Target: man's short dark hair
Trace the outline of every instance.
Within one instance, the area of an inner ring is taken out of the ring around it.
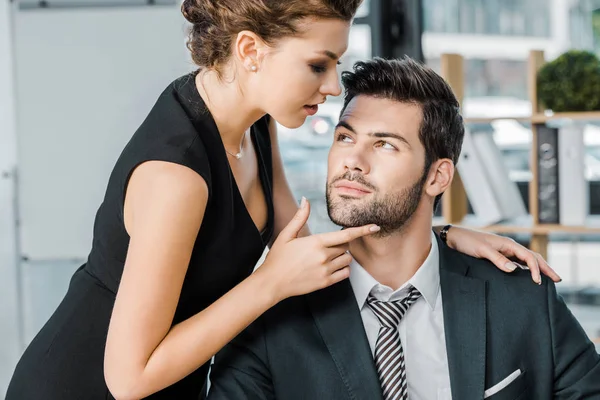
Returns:
[[[342,73],[342,80],[345,92],[342,114],[351,100],[358,95],[364,95],[393,100],[404,103],[416,104],[421,106],[423,117],[419,133],[420,140],[425,149],[425,172],[426,174],[434,161],[443,158],[451,159],[456,166],[459,157],[464,136],[464,126],[459,103],[447,82],[430,68],[408,57],[401,59],[389,59],[375,58],[368,61],[360,61],[354,64],[353,71],[346,71]],[[434,210],[441,198],[440,194],[435,201]]]

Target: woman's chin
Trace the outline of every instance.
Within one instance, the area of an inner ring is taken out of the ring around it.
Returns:
[[[272,117],[281,125],[286,128],[291,129],[296,129],[302,126],[305,122],[307,116],[302,114],[292,115],[290,114],[278,116],[271,114],[271,118]]]

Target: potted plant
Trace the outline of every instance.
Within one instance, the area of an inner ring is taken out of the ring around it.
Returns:
[[[600,111],[600,61],[594,53],[582,50],[569,50],[554,60],[543,65],[539,71],[537,77],[538,100],[542,103],[545,108],[555,112]]]

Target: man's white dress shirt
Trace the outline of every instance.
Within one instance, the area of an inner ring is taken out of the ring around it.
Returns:
[[[380,327],[379,321],[366,302],[369,292],[382,301],[399,300],[407,296],[410,285],[414,286],[423,295],[408,310],[400,323],[399,332],[404,353],[409,395],[410,400],[451,400],[449,372],[445,340],[442,301],[440,286],[439,263],[439,252],[436,238],[432,231],[432,245],[428,257],[412,278],[396,291],[378,282],[355,260],[351,263],[350,282],[357,301],[372,354],[374,354]],[[402,260],[398,260],[398,269],[402,268]]]

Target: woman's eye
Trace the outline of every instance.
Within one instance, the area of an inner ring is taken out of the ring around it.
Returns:
[[[314,73],[320,74],[326,72],[327,67],[316,65],[312,65],[310,66]]]

